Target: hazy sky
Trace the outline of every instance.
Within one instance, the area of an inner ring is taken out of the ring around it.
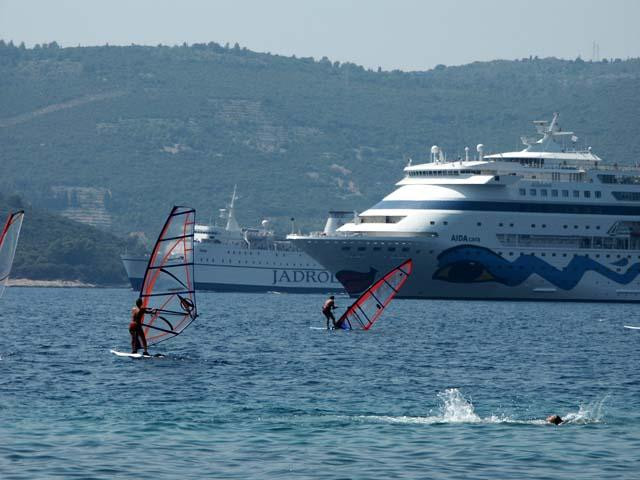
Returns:
[[[640,0],[395,0],[120,0],[0,0],[0,38],[31,45],[55,40],[63,46],[117,44],[174,44],[204,42],[237,43],[252,50],[299,56],[328,57],[332,60],[349,61],[372,68],[415,70],[429,69],[438,64],[455,65],[480,60],[523,58],[531,55],[591,59],[593,41],[599,44],[601,57],[640,57]]]

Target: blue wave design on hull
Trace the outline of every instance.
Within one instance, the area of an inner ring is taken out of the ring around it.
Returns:
[[[613,265],[617,267],[622,267],[628,265],[629,261],[627,258],[623,258],[621,259],[611,263]]]
[[[580,281],[586,272],[593,271],[621,285],[626,285],[633,281],[640,273],[640,263],[634,263],[623,273],[619,273],[584,255],[574,256],[566,267],[558,269],[540,258],[533,255],[523,255],[518,257],[512,262],[505,259],[488,248],[470,245],[461,245],[446,250],[438,255],[438,268],[433,275],[433,279],[457,283],[497,282],[509,286],[518,286],[535,273],[553,285],[564,290],[572,290]]]

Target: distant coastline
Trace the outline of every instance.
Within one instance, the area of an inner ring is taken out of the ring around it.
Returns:
[[[14,279],[9,279],[8,285],[12,287],[43,287],[66,288],[70,287],[89,288],[94,288],[99,287],[98,285],[72,280],[35,280],[23,278],[18,278]]]

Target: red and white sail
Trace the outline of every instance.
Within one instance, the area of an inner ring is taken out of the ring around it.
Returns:
[[[148,345],[153,345],[178,335],[197,318],[197,309],[194,279],[194,240],[195,210],[187,207],[175,206],[169,215],[152,251],[145,274],[140,293],[146,313],[142,322]]]
[[[16,250],[17,245],[22,224],[24,217],[24,211],[17,211],[9,215],[4,225],[0,238],[0,297],[1,297],[7,285]]]
[[[381,278],[370,286],[345,312],[339,319],[336,324],[338,328],[348,329],[361,328],[367,331],[381,315],[385,309],[402,287],[412,272],[413,264],[411,258],[387,273]]]

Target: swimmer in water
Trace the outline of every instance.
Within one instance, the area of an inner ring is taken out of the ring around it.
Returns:
[[[564,421],[559,415],[551,415],[546,418],[547,423],[553,424],[555,425],[559,425],[565,422]]]

